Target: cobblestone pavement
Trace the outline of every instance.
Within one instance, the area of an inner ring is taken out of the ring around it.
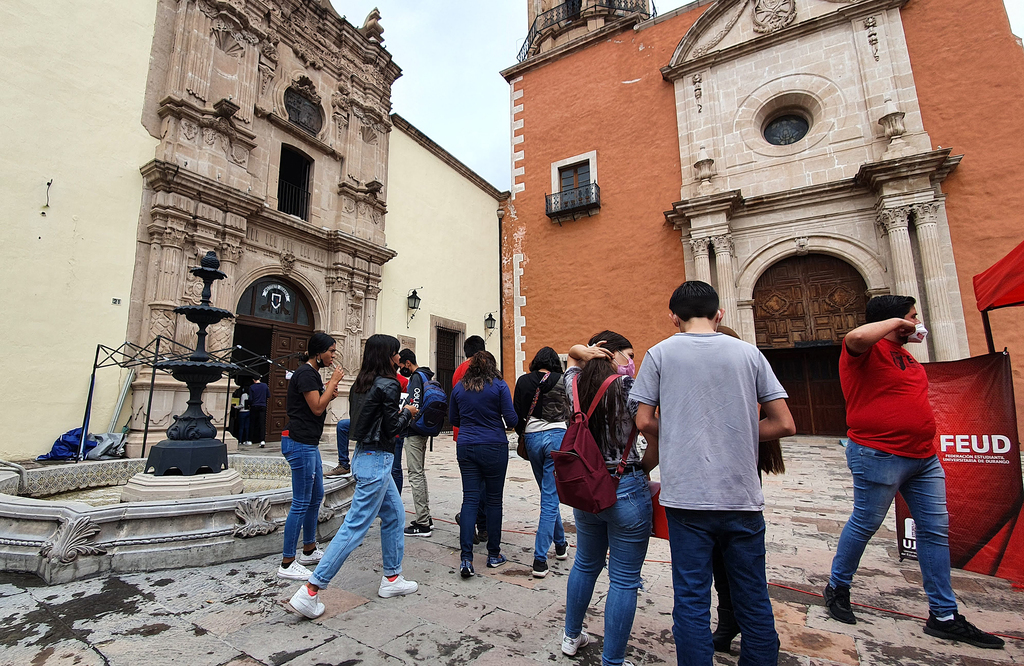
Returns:
[[[531,577],[533,529],[539,509],[537,489],[528,464],[511,454],[506,486],[503,549],[511,563],[494,571],[483,566],[484,548],[477,546],[477,577],[463,581],[458,575],[458,536],[453,519],[461,500],[460,479],[450,438],[439,438],[426,459],[435,530],[432,538],[407,538],[404,565],[406,576],[421,583],[417,594],[382,600],[375,595],[381,574],[378,530],[374,527],[322,597],[328,612],[312,622],[288,613],[282,605],[298,584],[276,579],[277,557],[183,569],[100,578],[49,587],[33,577],[0,574],[0,663],[22,666],[115,664],[154,666],[181,662],[192,666],[452,664],[523,666],[540,663],[600,665],[600,643],[582,649],[576,659],[564,658],[559,651],[566,580],[572,561],[550,560],[551,574],[540,580]],[[866,608],[856,609],[861,622],[851,627],[829,619],[817,595],[825,583],[839,533],[851,507],[852,491],[841,448],[834,439],[795,438],[785,441],[788,474],[766,478],[769,580],[785,665],[875,664],[980,666],[1024,663],[1024,640],[1008,639],[1006,650],[984,650],[924,636],[919,619]],[[854,588],[854,602],[920,616],[928,614],[916,563],[897,561],[893,513],[867,549]],[[627,658],[638,664],[672,664],[675,660],[671,629],[671,586],[667,542],[652,539]],[[1024,593],[1002,580],[956,570],[953,580],[963,614],[982,628],[1024,638]],[[601,577],[586,624],[590,632],[601,636],[607,577]],[[716,655],[717,664],[736,664],[740,640],[735,640],[732,655]],[[572,511],[563,507],[562,514],[573,542]],[[405,488],[406,507],[411,510],[411,497]]]

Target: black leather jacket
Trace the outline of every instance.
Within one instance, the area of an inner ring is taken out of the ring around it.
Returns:
[[[354,393],[350,395],[350,440],[357,442],[357,447],[367,450],[377,450],[394,453],[396,436],[408,426],[412,419],[410,411],[400,408],[400,386],[397,380],[384,377],[376,377],[372,386],[366,393]]]

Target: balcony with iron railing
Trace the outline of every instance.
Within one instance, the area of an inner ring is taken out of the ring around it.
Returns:
[[[600,189],[597,183],[590,183],[580,187],[564,190],[560,192],[546,195],[546,215],[555,222],[560,222],[567,219],[576,219],[584,215],[591,216],[600,211],[601,204],[600,199]]]
[[[278,210],[284,213],[292,215],[308,221],[309,217],[310,192],[298,186],[280,179],[278,190]]]
[[[569,27],[578,21],[599,17],[623,17],[638,13],[644,19],[652,17],[652,13],[648,9],[648,0],[570,0],[538,15],[531,26],[518,56],[518,61],[522,62],[532,55],[535,55],[543,39],[554,33],[560,33],[562,29]]]

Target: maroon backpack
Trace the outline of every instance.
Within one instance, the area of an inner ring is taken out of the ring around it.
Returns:
[[[551,451],[557,492],[561,503],[592,513],[599,513],[615,504],[619,478],[623,472],[632,444],[627,445],[614,475],[608,472],[602,453],[589,428],[588,421],[608,388],[620,375],[611,375],[603,382],[585,415],[579,401],[577,374],[572,383],[572,390],[574,410],[572,420],[564,436],[559,451]]]

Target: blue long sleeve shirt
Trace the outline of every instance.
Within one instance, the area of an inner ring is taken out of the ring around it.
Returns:
[[[502,379],[495,379],[480,392],[468,391],[461,382],[454,386],[449,406],[449,419],[452,425],[459,428],[458,446],[485,443],[508,443],[506,428],[514,428],[518,421],[508,386]]]

